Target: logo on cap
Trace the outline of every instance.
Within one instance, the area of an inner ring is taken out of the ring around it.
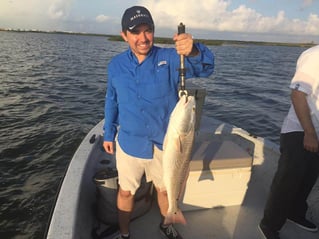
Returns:
[[[122,29],[131,31],[137,26],[144,23],[154,27],[154,25],[152,17],[150,13],[145,7],[139,6],[133,6],[125,11],[122,18]]]

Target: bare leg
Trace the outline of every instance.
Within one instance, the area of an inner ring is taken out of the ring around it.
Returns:
[[[161,214],[164,218],[166,216],[168,209],[168,200],[167,193],[166,191],[162,191],[162,192],[158,189],[160,188],[156,188],[157,192],[157,195],[158,205],[160,209]]]
[[[128,234],[129,232],[129,226],[131,213],[133,209],[134,205],[134,196],[129,192],[131,191],[125,191],[120,188],[118,193],[117,200],[118,214],[119,218],[119,222],[120,232],[123,234]]]

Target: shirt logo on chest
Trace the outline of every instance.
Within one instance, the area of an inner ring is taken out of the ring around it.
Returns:
[[[164,61],[160,61],[158,64],[158,66],[166,65],[167,63],[167,61],[163,60]]]

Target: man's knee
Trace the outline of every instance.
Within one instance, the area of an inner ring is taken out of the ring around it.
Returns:
[[[118,209],[124,212],[131,212],[133,210],[134,202],[134,195],[131,194],[130,191],[125,191],[120,189],[118,193],[117,204]]]
[[[133,198],[133,196],[130,191],[128,191],[122,190],[120,187],[118,194],[119,198],[121,198],[125,200],[126,198],[127,200]]]

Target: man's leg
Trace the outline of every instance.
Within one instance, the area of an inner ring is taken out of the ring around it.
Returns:
[[[306,156],[305,161],[306,167],[302,183],[297,194],[295,199],[293,202],[294,214],[288,216],[299,218],[305,218],[306,214],[308,208],[307,199],[312,190],[312,189],[316,182],[318,177],[319,171],[319,157],[317,153],[306,152]]]
[[[120,231],[123,236],[129,234],[129,227],[131,214],[133,210],[134,206],[134,195],[140,184],[141,179],[144,173],[144,160],[131,156],[125,153],[121,148],[117,141],[116,150],[116,164],[118,172],[119,186],[120,184],[119,191],[117,197],[118,216],[119,222]]]
[[[166,216],[168,209],[168,202],[167,193],[166,191],[162,191],[161,193],[160,189],[156,188],[157,192],[158,207],[159,205],[161,215],[164,217]]]
[[[117,201],[118,213],[119,225],[121,234],[128,234],[129,232],[129,226],[131,213],[133,209],[134,205],[134,196],[129,192],[131,191],[125,191],[120,188],[118,194]]]
[[[296,195],[301,184],[304,173],[305,167],[303,162],[304,158],[303,139],[303,132],[295,132],[281,135],[281,155],[279,160],[278,167],[273,180],[264,212],[264,216],[262,220],[262,224],[270,228],[274,231],[279,231],[285,222],[290,211],[293,210],[292,206],[292,202]]]

